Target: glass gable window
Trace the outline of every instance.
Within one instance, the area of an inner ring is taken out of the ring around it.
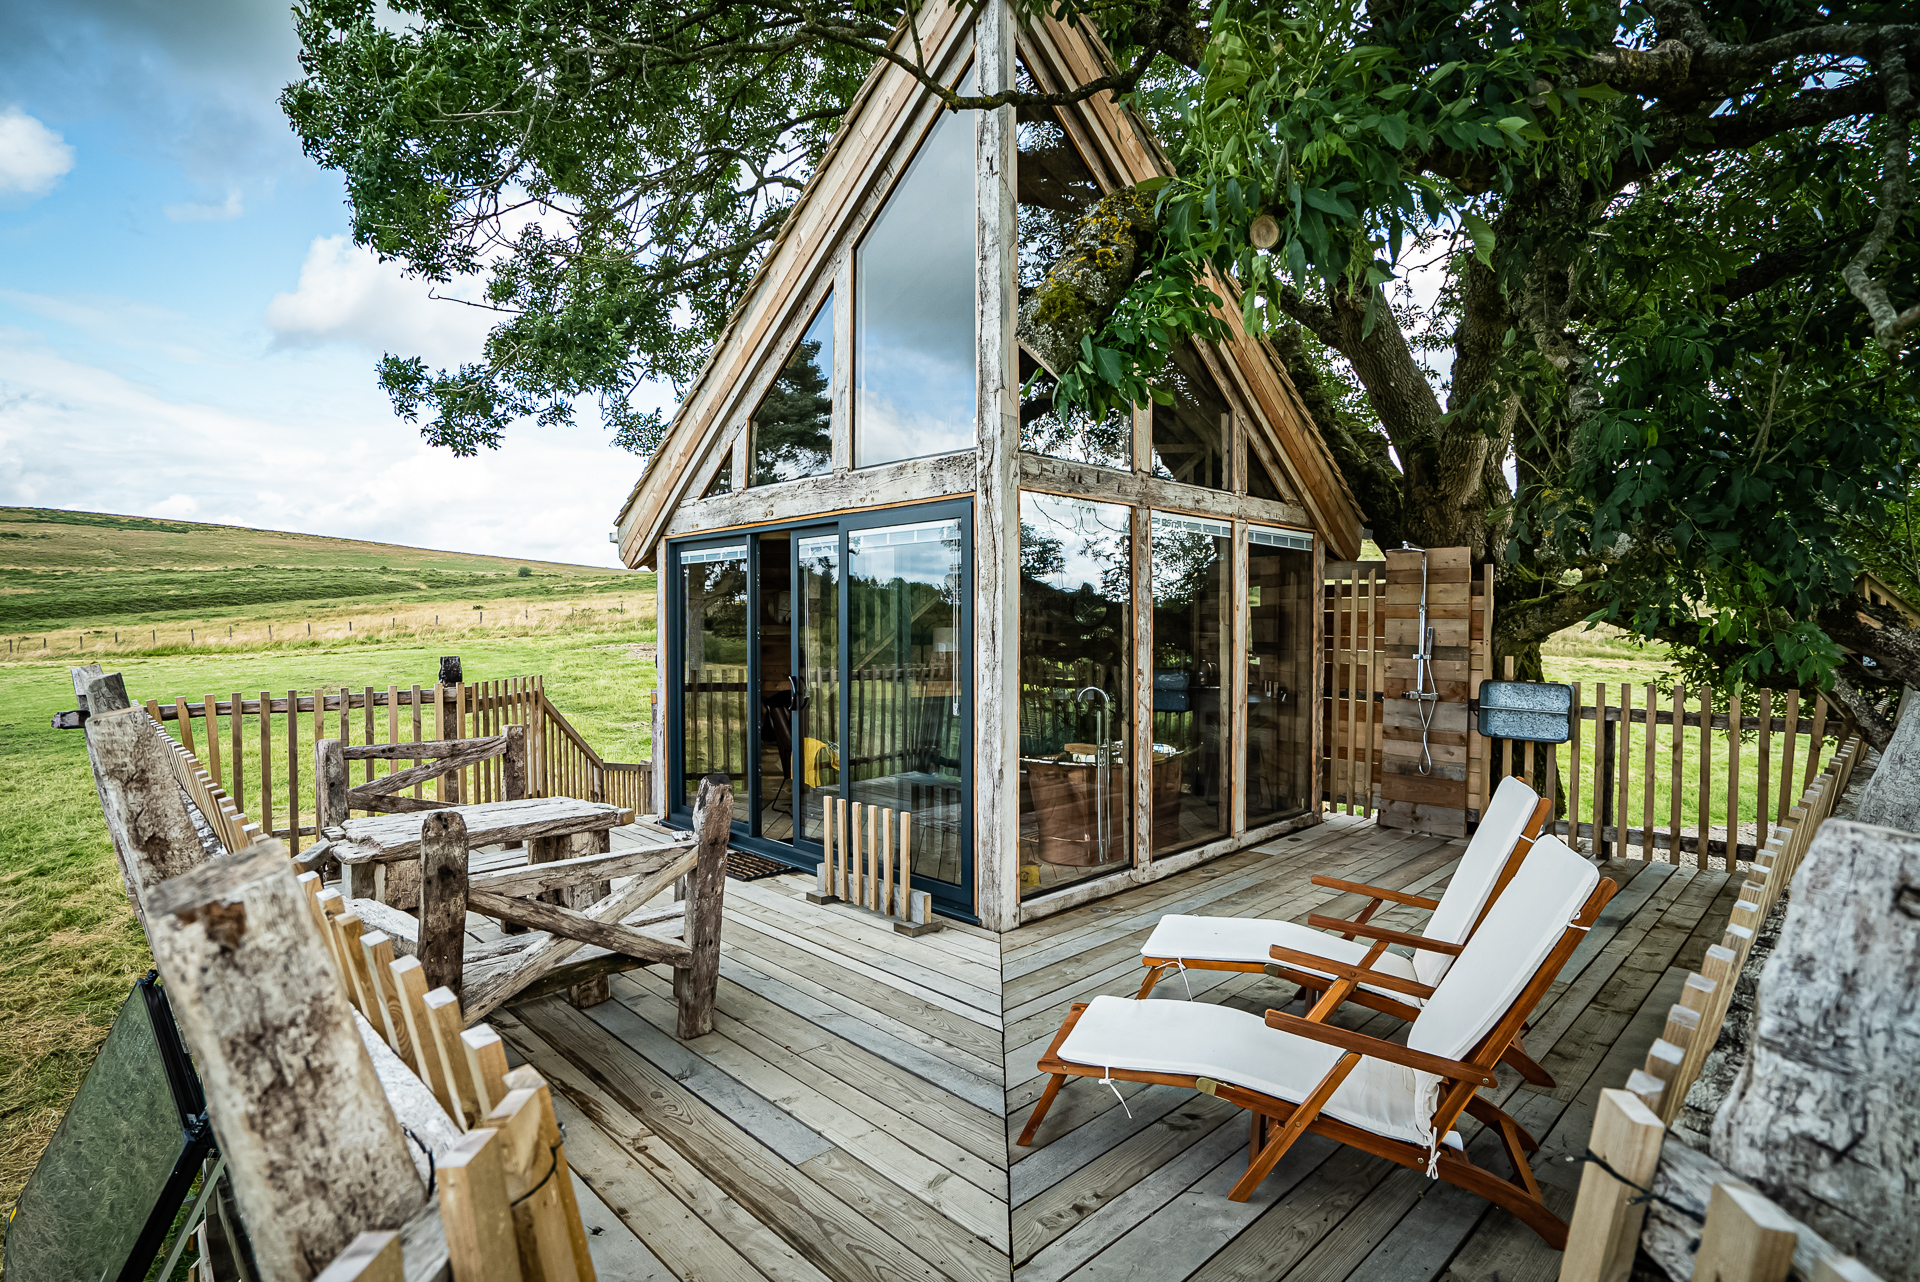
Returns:
[[[1206,366],[1191,343],[1178,348],[1161,380],[1173,397],[1172,405],[1155,404],[1152,409],[1153,469],[1155,476],[1214,489],[1228,489],[1225,417],[1230,408]]]
[[[724,773],[731,782],[737,814],[746,814],[748,790],[748,547],[743,544],[684,550],[679,555],[683,612],[682,668],[684,757],[682,788],[684,803],[690,806],[706,773]]]
[[[1273,501],[1285,501],[1286,496],[1257,452],[1249,448],[1247,455],[1248,472],[1247,491],[1251,497]]]
[[[1132,540],[1130,510],[1125,507],[1023,491],[1020,496],[1020,891],[1022,898],[1131,865],[1130,734]]]
[[[849,793],[851,800],[913,813],[913,875],[950,884],[962,881],[966,814],[962,758],[972,751],[963,739],[966,664],[962,615],[963,534],[959,520],[854,530],[848,534],[848,686],[844,697],[847,709]]]
[[[1312,538],[1306,533],[1255,526],[1249,529],[1247,732],[1245,749],[1246,819],[1249,828],[1304,811],[1310,806],[1312,771],[1310,735],[1314,682],[1311,611],[1315,608]]]
[[[969,448],[975,444],[976,369],[975,308],[974,126],[972,113],[942,112],[906,172],[887,199],[856,252],[854,465],[862,467]]]
[[[1230,737],[1223,677],[1231,660],[1231,526],[1225,523],[1156,512],[1152,517],[1153,679],[1152,849],[1157,854],[1193,846],[1225,835],[1230,827],[1228,778]]]
[[[832,384],[834,299],[829,295],[752,418],[747,485],[756,486],[791,481],[829,472],[832,459]]]
[[[1021,107],[1017,117],[1018,281],[1021,305],[1044,280],[1049,267],[1060,258],[1077,222],[1093,208],[1103,192],[1053,108]],[[1130,413],[1118,412],[1098,422],[1082,412],[1057,413],[1051,404],[1056,380],[1023,350],[1020,355],[1021,403],[1021,448],[1029,452],[1121,469],[1132,468],[1132,423]],[[1037,93],[1042,90],[1023,64],[1018,67],[1017,84],[1022,92]]]

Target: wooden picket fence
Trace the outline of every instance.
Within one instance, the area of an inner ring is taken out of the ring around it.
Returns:
[[[1587,1148],[1609,1171],[1592,1162],[1583,1173],[1561,1273],[1562,1282],[1622,1282],[1631,1270],[1648,1206],[1635,1192],[1654,1185],[1668,1134],[1723,1027],[1739,977],[1760,926],[1790,884],[1818,830],[1849,786],[1853,770],[1866,747],[1854,736],[1846,741],[1778,823],[1762,825],[1766,838],[1754,861],[1756,876],[1743,882],[1720,943],[1707,949],[1700,971],[1687,975],[1679,1002],[1670,1007],[1665,1027],[1623,1089],[1603,1091]],[[1781,1282],[1793,1266],[1797,1247],[1820,1240],[1755,1191],[1736,1181],[1721,1181],[1708,1192],[1694,1275],[1729,1282]],[[1856,1260],[1826,1256],[1806,1276],[1840,1282],[1873,1282],[1874,1275]]]
[[[529,795],[602,801],[641,813],[654,811],[651,763],[606,762],[547,698],[540,675],[450,685],[299,691],[230,694],[145,701],[148,712],[158,721],[174,723],[182,747],[202,761],[211,786],[224,792],[237,811],[252,814],[262,834],[283,838],[297,854],[304,838],[317,837],[312,783],[314,745],[328,737],[361,746],[498,736],[508,724],[527,727]],[[503,762],[498,758],[476,763],[436,783],[434,800],[472,803],[505,799]],[[360,783],[419,764],[414,758],[365,759]]]
[[[1571,742],[1558,748],[1484,737],[1478,733],[1478,681],[1493,673],[1488,627],[1473,630],[1464,660],[1468,706],[1464,751],[1469,818],[1474,818],[1504,775],[1516,775],[1565,808],[1552,831],[1604,858],[1637,848],[1640,857],[1689,855],[1703,869],[1713,858],[1751,861],[1765,844],[1756,834],[1785,821],[1792,798],[1811,786],[1832,735],[1825,697],[1763,688],[1719,704],[1714,692],[1625,683],[1573,684]],[[1390,721],[1402,710],[1388,688],[1406,645],[1390,646],[1389,587],[1385,562],[1337,562],[1327,565],[1323,604],[1325,611],[1322,795],[1325,808],[1368,817],[1383,808]],[[1464,602],[1434,600],[1432,615],[1448,610],[1471,621],[1481,620],[1491,587],[1490,569],[1483,566]],[[1755,766],[1752,795],[1742,792],[1745,765]],[[1461,754],[1451,735],[1435,735],[1447,753]],[[1514,660],[1506,658],[1502,677],[1514,680]],[[1449,690],[1448,673],[1439,670],[1442,690]],[[1716,760],[1725,766],[1724,781],[1715,776]],[[1739,818],[1750,800],[1755,818]]]

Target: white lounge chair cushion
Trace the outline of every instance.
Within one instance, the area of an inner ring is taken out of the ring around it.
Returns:
[[[1208,1077],[1297,1103],[1305,1099],[1337,1063],[1341,1050],[1266,1026],[1263,1017],[1206,1002],[1136,1000],[1100,995],[1089,1005],[1058,1052],[1063,1059],[1090,1067]],[[1330,1116],[1380,1135],[1425,1147],[1431,1143],[1431,1116],[1438,1103],[1438,1077],[1366,1056],[1337,1089],[1323,1111]]]
[[[1349,964],[1358,963],[1371,941],[1351,941],[1292,923],[1241,918],[1169,915],[1163,917],[1142,948],[1142,957],[1262,964],[1270,960],[1269,946],[1279,944]],[[1424,937],[1458,945],[1465,940],[1483,911],[1496,881],[1523,833],[1540,796],[1516,777],[1507,776],[1499,786],[1435,910],[1421,932]],[[1445,953],[1417,950],[1412,960],[1390,953],[1375,960],[1374,969],[1432,986],[1439,984],[1454,960]],[[1388,994],[1417,1005],[1417,999],[1392,992]]]
[[[1143,956],[1188,961],[1214,961],[1262,963],[1272,960],[1268,949],[1276,944],[1349,965],[1358,965],[1369,951],[1372,940],[1349,940],[1294,923],[1258,919],[1179,915],[1163,915],[1143,950]],[[1387,952],[1376,958],[1371,968],[1398,978],[1417,980],[1415,964],[1402,954]],[[1420,998],[1367,985],[1372,990],[1418,1006]]]
[[[1553,835],[1543,834],[1409,1029],[1408,1047],[1451,1059],[1464,1058],[1512,1004],[1539,969],[1600,880],[1597,869]]]

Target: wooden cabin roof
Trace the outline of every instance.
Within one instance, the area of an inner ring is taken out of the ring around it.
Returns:
[[[722,440],[750,414],[755,398],[788,354],[782,341],[800,311],[810,314],[832,281],[826,278],[842,244],[857,233],[913,157],[922,133],[941,109],[904,70],[883,62],[870,73],[786,221],[621,509],[617,522],[620,556],[629,567],[649,566],[678,506],[699,496],[712,473]],[[1363,514],[1276,354],[1263,339],[1245,332],[1237,307],[1223,309],[1230,336],[1212,351],[1265,442],[1259,452],[1341,559],[1359,556]],[[1079,145],[1096,152],[1104,183],[1135,183],[1171,173],[1171,164],[1143,122],[1104,95],[1073,108],[1065,123]],[[1100,76],[1111,60],[1103,45],[1086,30],[1048,17],[1020,31],[1020,53],[1037,76],[1057,87]],[[919,15],[919,41],[942,74],[955,74],[969,55],[968,6],[948,1],[927,6]],[[913,39],[903,26],[894,39],[904,47]],[[846,407],[838,406],[835,430],[843,429]]]

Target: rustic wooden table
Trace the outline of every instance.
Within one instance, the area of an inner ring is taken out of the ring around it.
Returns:
[[[491,802],[449,808],[464,820],[469,848],[524,841],[530,843],[530,852],[538,851],[537,843],[589,833],[600,834],[599,849],[605,849],[605,836],[614,827],[630,820],[630,814],[616,806],[561,797]],[[342,827],[346,845],[334,847],[335,857],[343,864],[387,863],[419,858],[422,824],[431,811],[379,815],[347,819]]]

